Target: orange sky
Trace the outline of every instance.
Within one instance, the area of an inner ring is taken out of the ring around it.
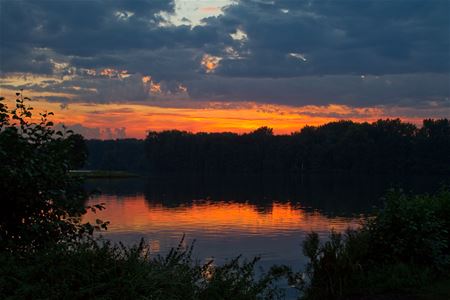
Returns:
[[[148,130],[160,131],[170,129],[176,129],[197,132],[201,131],[208,132],[219,132],[228,131],[241,133],[251,131],[262,126],[270,126],[276,134],[290,133],[298,130],[306,125],[319,125],[340,119],[350,119],[356,121],[374,121],[380,118],[385,118],[390,116],[380,108],[354,108],[342,105],[313,106],[293,107],[284,105],[264,104],[259,104],[251,102],[203,102],[200,107],[165,107],[140,104],[121,104],[113,103],[107,104],[71,103],[65,109],[58,103],[41,100],[29,103],[34,107],[36,112],[45,110],[54,112],[53,122],[62,123],[69,127],[78,124],[88,128],[98,128],[102,131],[106,128],[126,128],[126,137],[144,138]],[[8,91],[5,95],[9,105],[15,103],[9,99],[15,99],[14,91]],[[409,122],[420,123],[421,118],[408,118]],[[33,93],[30,97],[47,96],[47,94]],[[100,138],[107,138],[105,135]]]
[[[195,102],[187,99],[179,108],[181,100],[177,100],[174,107],[170,107],[171,102],[167,100],[168,107],[157,106],[145,103],[117,103],[101,104],[83,103],[73,102],[64,107],[59,103],[41,100],[29,102],[36,112],[45,110],[54,112],[53,122],[62,123],[69,127],[78,124],[73,128],[80,128],[80,125],[87,128],[96,128],[100,130],[100,136],[93,136],[86,132],[80,132],[88,138],[110,138],[115,136],[106,136],[102,131],[106,129],[125,128],[127,137],[144,138],[148,129],[157,131],[175,129],[196,132],[221,132],[228,131],[240,133],[248,132],[263,126],[273,127],[275,134],[283,134],[297,131],[306,125],[319,125],[341,119],[349,119],[360,122],[367,121],[371,122],[380,118],[395,117],[398,112],[390,112],[380,108],[353,108],[345,105],[309,106],[294,107],[285,105],[265,104],[250,102]],[[15,91],[2,89],[1,94],[6,97],[8,106],[14,105]],[[25,94],[32,98],[49,96],[48,93],[29,92]],[[408,117],[403,119],[420,124],[421,118]],[[53,96],[71,96],[69,95],[52,93]]]

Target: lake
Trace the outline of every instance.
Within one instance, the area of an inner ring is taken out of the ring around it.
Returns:
[[[388,188],[399,186],[415,192],[424,192],[436,189],[440,182],[429,177],[419,177],[409,178],[353,176],[339,174],[330,176],[265,177],[243,176],[159,176],[124,179],[103,179],[87,180],[86,190],[102,192],[89,198],[88,205],[105,203],[106,209],[94,215],[90,213],[84,218],[92,222],[97,218],[111,222],[107,231],[102,234],[105,238],[128,245],[139,242],[142,237],[148,241],[151,254],[164,254],[177,245],[185,234],[184,246],[189,246],[195,239],[194,256],[202,262],[212,259],[218,264],[242,254],[246,258],[261,256],[261,264],[265,269],[274,264],[287,264],[298,270],[302,268],[306,262],[301,250],[301,243],[309,232],[314,231],[326,238],[332,229],[341,232],[350,227],[358,226],[363,217],[382,205],[381,197]]]

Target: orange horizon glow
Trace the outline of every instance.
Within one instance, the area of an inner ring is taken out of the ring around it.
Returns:
[[[274,134],[288,134],[299,131],[305,126],[318,126],[326,123],[344,119],[359,122],[372,122],[382,118],[396,118],[400,115],[401,119],[416,124],[421,124],[423,117],[401,117],[401,111],[388,111],[378,107],[355,108],[344,105],[331,104],[324,106],[309,105],[305,106],[293,106],[274,104],[264,104],[252,102],[197,102],[190,100],[178,100],[173,106],[169,99],[162,104],[149,102],[129,104],[110,103],[104,104],[70,102],[66,108],[59,103],[40,100],[28,103],[35,108],[34,113],[46,110],[54,112],[52,120],[55,124],[62,123],[70,129],[71,126],[80,125],[89,129],[97,129],[101,131],[106,129],[125,128],[127,138],[145,138],[148,131],[180,130],[192,132],[224,132],[245,133],[250,132],[260,127],[267,126],[274,129]],[[4,90],[3,93],[10,107],[14,106],[15,92]],[[49,93],[33,93],[28,97],[32,98],[49,96]],[[101,135],[95,138],[85,134],[85,138],[93,138],[108,139],[112,136]],[[69,96],[65,94],[51,94],[55,96]],[[150,76],[147,81],[151,82]]]

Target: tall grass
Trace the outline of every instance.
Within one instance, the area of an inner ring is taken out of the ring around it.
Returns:
[[[214,266],[212,261],[201,264],[192,259],[192,248],[184,249],[181,244],[164,256],[151,256],[146,243],[142,241],[139,245],[129,248],[122,245],[114,245],[109,242],[90,241],[82,243],[56,245],[46,249],[42,249],[32,254],[0,255],[0,299],[7,299],[181,299],[282,299],[283,291],[276,287],[276,283],[283,275],[284,269],[272,268],[269,272],[256,274],[255,269],[258,259],[246,261],[238,257],[220,266]]]

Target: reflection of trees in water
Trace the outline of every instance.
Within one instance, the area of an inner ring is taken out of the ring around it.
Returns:
[[[315,230],[326,234],[332,228],[341,231],[345,230],[349,225],[354,226],[358,225],[358,220],[344,217],[337,217],[329,218],[325,215],[318,212],[309,212],[290,203],[272,203],[270,211],[260,212],[254,204],[248,203],[200,200],[194,200],[188,205],[181,205],[174,207],[167,207],[160,203],[148,202],[143,195],[135,196],[124,196],[123,201],[118,200],[116,196],[105,196],[98,198],[107,203],[108,209],[101,213],[102,218],[108,219],[111,223],[110,228],[112,232],[164,232],[171,235],[175,234],[178,238],[180,233],[188,233],[195,236],[202,235],[219,238],[224,234],[229,236],[256,235],[266,234],[271,235],[283,232],[297,231],[304,232]],[[89,213],[85,220],[93,222],[98,216]]]
[[[271,176],[199,176],[187,175],[124,179],[102,180],[89,180],[86,185],[87,189],[97,189],[106,194],[129,196],[143,194],[149,203],[160,204],[166,207],[177,207],[181,205],[192,205],[193,201],[198,200],[245,202],[255,205],[259,212],[270,212],[273,202],[290,202],[298,204],[307,209],[316,209],[328,215],[348,215],[369,212],[374,206],[378,206],[382,203],[380,199],[387,189],[394,187],[402,187],[407,191],[411,190],[417,193],[429,192],[435,190],[440,182],[431,177],[417,176],[397,178],[382,176],[351,176],[343,174],[336,174],[332,175],[314,175],[293,177]]]

